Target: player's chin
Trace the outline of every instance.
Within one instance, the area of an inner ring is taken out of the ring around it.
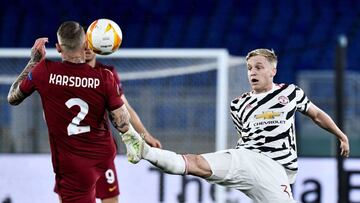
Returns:
[[[251,82],[250,84],[252,88],[252,89],[256,91],[260,89],[260,85],[256,82]]]
[[[92,61],[93,60],[95,56],[90,55],[86,55],[85,57],[85,61],[88,62]]]

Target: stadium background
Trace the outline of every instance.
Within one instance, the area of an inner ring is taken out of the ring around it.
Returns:
[[[345,130],[349,136],[351,145],[351,156],[356,158],[360,157],[360,124],[360,57],[358,53],[360,46],[360,1],[354,0],[339,1],[335,0],[304,0],[300,1],[264,0],[203,0],[166,0],[72,1],[68,0],[58,1],[40,0],[36,1],[15,0],[3,3],[0,9],[0,48],[30,48],[37,37],[48,36],[50,41],[47,47],[53,48],[56,41],[56,31],[61,22],[68,20],[75,20],[86,26],[97,18],[109,18],[118,23],[123,31],[122,49],[131,48],[225,48],[234,56],[244,56],[250,50],[261,47],[274,49],[279,58],[278,71],[274,81],[299,84],[308,94],[311,100],[335,118],[335,90],[334,86],[335,52],[337,40],[340,35],[346,36],[348,41],[346,66],[347,70],[345,86]],[[335,139],[300,115],[297,122],[299,155],[303,157],[333,157],[336,153],[336,143]],[[10,85],[0,85],[1,100],[0,153],[45,153],[49,151],[46,139],[42,143],[44,147],[27,141],[28,146],[21,149],[16,147],[16,143],[8,144],[6,135],[11,118],[9,107],[4,100]],[[142,118],[146,127],[151,117],[146,114],[145,105],[131,91],[133,82],[125,82],[124,87],[129,101]],[[189,80],[182,80],[168,83],[173,89],[180,84],[190,83],[195,86],[216,86],[210,80],[215,76],[211,74],[200,74]],[[165,116],[156,121],[158,127],[171,125],[180,132],[185,125],[192,126],[196,118],[187,123],[177,122],[170,124],[173,119]],[[201,117],[203,120],[202,129],[205,133],[214,131],[213,118],[215,114],[209,113]],[[0,66],[0,74],[19,73],[27,60],[17,62],[17,67]],[[191,140],[182,148],[175,148],[182,152],[199,152],[191,146]],[[164,108],[159,112],[165,115],[171,114],[173,110]],[[193,107],[194,112],[204,113],[207,109]],[[149,130],[157,137],[157,133],[150,125]],[[160,140],[165,138],[160,134]],[[121,74],[121,67],[117,67]]]
[[[346,108],[347,131],[350,135],[351,143],[360,144],[360,137],[354,133],[359,131],[360,105],[359,82],[360,59],[358,52],[360,45],[360,2],[355,0],[338,1],[334,0],[272,1],[210,0],[205,1],[195,0],[172,1],[164,0],[74,1],[51,1],[41,0],[29,2],[22,0],[12,0],[1,6],[0,47],[31,47],[36,38],[45,36],[49,37],[48,48],[53,48],[56,41],[56,30],[60,23],[66,20],[76,20],[86,26],[99,17],[113,19],[121,26],[124,36],[122,48],[226,48],[231,55],[244,56],[249,50],[260,47],[273,48],[279,57],[278,71],[275,81],[279,82],[300,84],[303,80],[309,86],[308,97],[334,117],[334,87],[331,78],[323,75],[331,75],[334,70],[335,62],[335,50],[337,38],[342,34],[348,36],[347,69],[352,77],[346,84],[348,100]],[[300,132],[302,127],[298,125],[299,133],[304,134],[304,139],[299,139],[299,149],[301,155],[318,156],[326,156],[335,154],[332,136],[324,136],[322,130],[312,129],[305,133]],[[351,155],[360,156],[360,150],[353,146]],[[311,138],[320,145],[311,147]],[[314,76],[318,75],[318,78],[307,79],[306,75]],[[8,117],[3,114],[1,119],[6,123]],[[2,74],[7,73],[5,68],[1,68]],[[7,87],[3,87],[2,93],[7,91]],[[16,69],[21,70],[20,64]],[[132,89],[125,87],[128,92]]]

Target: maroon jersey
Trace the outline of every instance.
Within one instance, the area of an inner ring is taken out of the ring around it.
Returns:
[[[48,127],[50,144],[52,152],[54,171],[71,169],[78,158],[75,157],[85,158],[95,164],[99,161],[115,157],[116,149],[109,124],[105,118],[106,110],[112,111],[122,106],[123,102],[120,97],[119,88],[111,71],[99,68],[93,68],[86,64],[76,64],[68,62],[55,62],[47,60],[43,60],[30,72],[28,76],[20,85],[20,91],[28,96],[36,90],[40,93],[46,121]]]
[[[119,87],[120,95],[124,94],[123,93],[123,91],[121,81],[114,66],[108,65],[107,65],[100,63],[96,62],[95,67],[100,68],[107,69],[111,71],[113,73],[114,77],[115,80]]]

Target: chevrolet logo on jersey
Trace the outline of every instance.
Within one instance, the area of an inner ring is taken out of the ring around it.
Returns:
[[[273,118],[278,117],[283,113],[278,112],[268,111],[269,112],[264,112],[261,114],[255,115],[255,118],[258,119],[275,119]]]

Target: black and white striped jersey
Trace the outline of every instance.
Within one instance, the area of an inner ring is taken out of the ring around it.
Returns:
[[[294,116],[296,111],[305,112],[309,109],[310,103],[303,90],[295,85],[273,84],[273,88],[269,92],[257,94],[250,92],[246,93],[239,97],[231,101],[230,109],[232,119],[240,137],[236,148],[243,147],[261,153],[262,153],[283,165],[288,170],[293,171],[296,175],[297,167],[297,154],[295,134],[295,129]]]

